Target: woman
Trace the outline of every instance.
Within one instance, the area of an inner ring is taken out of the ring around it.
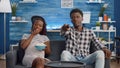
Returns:
[[[47,59],[43,57],[45,56],[45,54],[49,55],[51,52],[50,47],[50,43],[48,37],[46,35],[46,24],[44,18],[43,18],[40,16],[34,16],[31,18],[32,24],[31,33],[29,34],[24,34],[22,38],[21,45],[22,48],[25,49],[25,54],[22,61],[23,65],[26,65],[27,67],[38,68],[44,68],[44,64]],[[39,43],[43,43],[47,46],[46,47],[45,49],[40,51],[35,48],[35,45]]]

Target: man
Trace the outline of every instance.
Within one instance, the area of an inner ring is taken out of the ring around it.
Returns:
[[[74,27],[70,27],[68,24],[64,24],[61,29],[61,35],[63,35],[66,39],[66,50],[63,51],[61,55],[61,61],[79,61],[83,62],[87,64],[91,64],[95,63],[95,68],[104,68],[104,60],[106,55],[106,58],[110,58],[111,53],[110,50],[109,50],[101,43],[100,42],[96,37],[93,31],[92,31],[88,29],[83,27],[81,22],[83,21],[83,12],[80,10],[76,8],[77,9],[73,9],[70,13],[70,15],[71,21]],[[90,53],[89,48],[90,50],[90,45],[91,41],[98,50],[95,52],[91,54]]]

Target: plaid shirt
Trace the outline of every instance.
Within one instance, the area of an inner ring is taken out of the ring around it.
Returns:
[[[105,46],[101,43],[100,44],[100,40],[99,42],[97,38],[96,37],[96,36],[94,32],[88,29],[84,28],[83,29],[83,30],[79,32],[80,31],[76,31],[74,28],[69,29],[71,30],[64,32],[62,29],[60,34],[64,36],[65,36],[66,40],[66,50],[70,52],[72,55],[76,56],[80,55],[79,56],[83,58],[87,56],[88,54],[89,56],[90,50],[90,43],[92,42],[97,49],[100,49]]]

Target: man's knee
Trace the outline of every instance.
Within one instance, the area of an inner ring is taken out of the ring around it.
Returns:
[[[105,58],[104,53],[102,50],[100,50],[96,52],[97,56],[96,58],[99,58],[104,59]]]
[[[68,60],[70,53],[68,51],[64,50],[61,55],[61,61],[68,61]]]
[[[69,54],[69,52],[65,50],[64,50],[61,55],[61,56],[65,56]]]

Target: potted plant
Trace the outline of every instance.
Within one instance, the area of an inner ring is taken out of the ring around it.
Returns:
[[[107,44],[107,42],[105,38],[101,37],[98,38],[101,43],[105,45]]]
[[[100,28],[100,24],[101,26],[100,22],[96,22],[96,30],[99,30]]]
[[[17,3],[13,3],[11,6],[12,10],[12,20],[15,20],[16,19],[16,15],[17,7],[18,4]]]
[[[99,15],[99,21],[102,21],[104,12],[108,5],[109,4],[104,4],[102,8],[101,7],[98,17]]]

